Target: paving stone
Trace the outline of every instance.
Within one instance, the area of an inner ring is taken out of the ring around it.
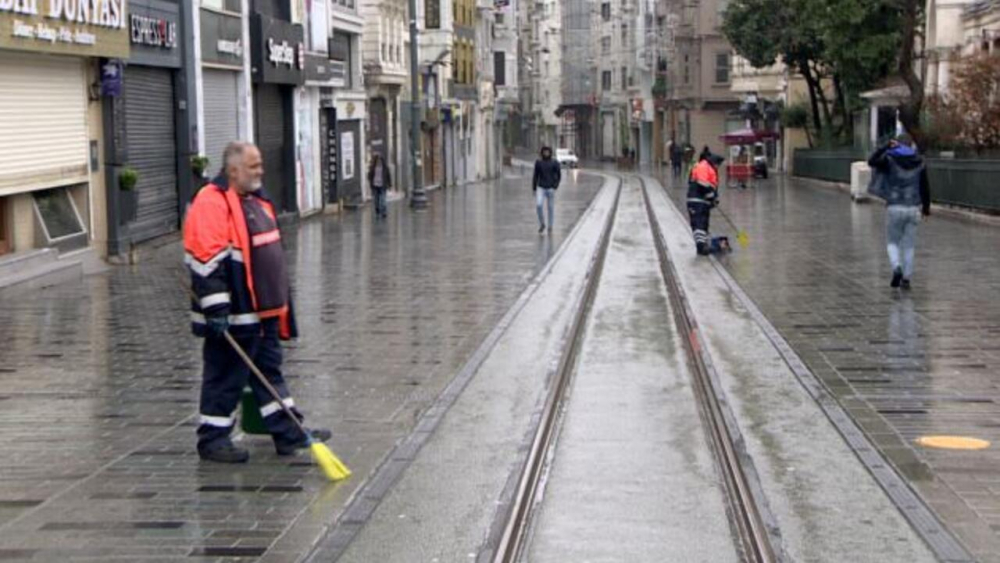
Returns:
[[[430,211],[418,214],[393,204],[388,221],[374,221],[368,209],[306,221],[284,233],[302,338],[287,347],[285,368],[294,395],[312,424],[333,428],[332,448],[350,465],[356,477],[330,486],[306,457],[278,459],[267,437],[241,437],[251,451],[251,463],[236,467],[202,464],[193,450],[200,376],[200,342],[189,334],[187,299],[176,276],[183,273],[181,248],[176,242],[143,253],[143,263],[0,301],[0,516],[0,561],[29,557],[51,561],[253,561],[275,548],[271,562],[310,546],[338,516],[354,491],[414,426],[418,419],[550,258],[601,186],[599,179],[584,176],[560,189],[555,234],[539,237],[528,181],[520,179],[432,192]]]
[[[1000,510],[1000,493],[982,486],[959,486],[953,467],[961,465],[961,475],[989,478],[1000,473],[1000,391],[995,374],[1000,373],[995,327],[1000,325],[1000,235],[998,228],[936,216],[919,227],[913,292],[901,293],[888,288],[890,273],[885,254],[884,211],[881,204],[856,205],[842,192],[795,179],[778,178],[746,191],[723,190],[721,207],[749,236],[751,244],[722,259],[725,266],[811,369],[831,391],[954,533],[983,561],[1000,561],[1000,535],[981,515],[967,506]],[[990,440],[992,448],[976,452],[931,451],[915,444],[916,437],[929,434],[965,435]],[[956,485],[948,496],[931,488],[937,481]],[[683,209],[684,188],[669,188],[672,197]],[[714,231],[721,235],[729,229],[722,219],[713,216]]]

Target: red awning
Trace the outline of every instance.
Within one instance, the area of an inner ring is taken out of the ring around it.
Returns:
[[[720,139],[727,145],[733,145],[752,144],[758,142],[769,140],[776,140],[781,137],[777,132],[764,130],[759,130],[755,131],[748,128],[731,132],[721,136]]]

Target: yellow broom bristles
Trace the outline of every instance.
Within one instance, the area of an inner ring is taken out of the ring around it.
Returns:
[[[314,442],[310,447],[311,452],[316,462],[328,479],[334,482],[348,478],[352,473],[346,466],[325,444],[318,442]]]
[[[746,232],[741,230],[737,235],[737,239],[741,247],[746,248],[749,244],[749,237]]]

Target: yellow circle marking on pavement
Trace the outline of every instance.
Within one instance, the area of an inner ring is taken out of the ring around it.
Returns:
[[[932,448],[960,450],[981,450],[990,447],[990,441],[970,437],[941,435],[933,436],[922,436],[915,441],[922,446]]]

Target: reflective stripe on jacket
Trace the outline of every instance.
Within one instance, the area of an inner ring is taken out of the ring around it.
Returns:
[[[241,203],[235,190],[229,189],[226,178],[218,177],[197,193],[187,213],[183,231],[185,261],[191,273],[192,287],[198,299],[192,301],[192,329],[195,335],[203,337],[207,334],[205,317],[228,315],[231,333],[235,336],[246,336],[260,333],[260,323],[251,264],[251,241]],[[286,339],[297,336],[290,304],[280,317],[281,337]],[[270,212],[274,214],[273,203],[261,196],[253,193]]]

